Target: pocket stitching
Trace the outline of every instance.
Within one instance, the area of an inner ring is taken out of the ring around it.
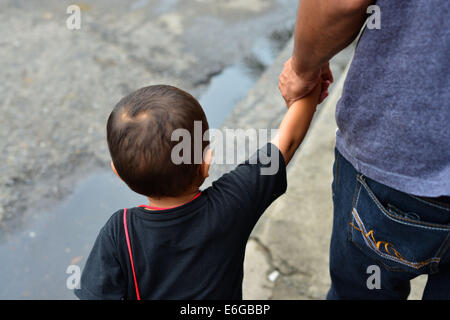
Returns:
[[[356,228],[351,222],[351,226],[361,233],[365,244],[373,251],[380,256],[395,262],[403,264],[412,267],[412,268],[419,269],[433,262],[438,263],[440,262],[440,257],[433,257],[421,262],[414,262],[399,258],[382,252],[377,248],[375,244],[368,240],[366,236],[366,231],[365,227],[358,214],[356,209],[353,207],[352,213],[353,219],[357,221],[357,223],[361,230],[356,229]]]
[[[403,263],[398,266],[393,266],[386,264],[386,261],[384,261],[382,256],[375,253],[377,256],[371,256],[367,254],[361,245],[360,245],[354,240],[353,233],[352,223],[354,219],[353,214],[351,209],[350,214],[350,222],[348,226],[348,238],[351,243],[365,255],[369,258],[374,260],[381,265],[387,270],[391,272],[407,272],[407,269],[405,269]],[[355,191],[353,196],[352,205],[352,210],[358,202],[361,189],[361,184],[356,179],[356,184]]]
[[[368,193],[377,206],[382,212],[386,217],[398,223],[404,224],[409,226],[422,228],[430,230],[445,231],[447,232],[450,231],[450,226],[446,227],[442,225],[433,224],[419,221],[413,221],[409,219],[405,218],[398,217],[394,217],[388,212],[383,208],[378,199],[374,196],[372,191],[369,188],[363,179],[361,175],[358,175],[357,178]],[[431,227],[433,226],[440,226],[438,227]],[[359,193],[358,196],[359,198]]]
[[[380,265],[387,270],[391,272],[406,272],[410,271],[406,269],[403,265],[399,266],[393,266],[386,264],[386,260],[385,262],[382,257],[378,255],[376,257],[372,256],[366,255],[368,258],[372,259],[378,263]],[[365,253],[365,252],[363,248],[357,243],[352,240],[350,240],[351,244],[355,246],[355,248],[359,249],[364,255]]]
[[[450,211],[450,207],[445,207],[438,204],[434,203],[433,202],[422,199],[413,195],[408,195],[411,197],[427,205],[433,206],[439,209],[445,210],[446,211]]]

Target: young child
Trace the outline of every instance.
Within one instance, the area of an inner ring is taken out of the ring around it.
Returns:
[[[201,164],[174,164],[171,158],[172,149],[177,142],[171,140],[172,131],[183,128],[193,135],[194,121],[201,121],[203,133],[208,129],[207,120],[200,104],[189,94],[172,86],[160,85],[141,88],[122,99],[114,108],[107,122],[107,136],[112,168],[132,190],[148,197],[150,204],[118,211],[112,215],[99,234],[83,270],[80,287],[74,293],[81,299],[242,299],[243,264],[246,244],[253,228],[265,209],[287,189],[286,167],[305,136],[319,99],[321,84],[309,95],[293,103],[289,108],[279,128],[278,137],[258,151],[253,157],[216,181],[210,187],[200,191],[200,187],[208,175],[211,152],[206,152]],[[270,166],[272,161],[278,161],[278,171],[271,175],[261,174],[262,169]],[[208,148],[208,142],[203,140],[203,149]],[[271,162],[259,161],[263,156]]]

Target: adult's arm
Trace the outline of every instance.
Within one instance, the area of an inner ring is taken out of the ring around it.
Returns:
[[[294,51],[292,57],[286,62],[280,78],[279,87],[288,105],[309,93],[317,84],[321,76],[325,80],[333,81],[332,76],[327,63],[332,57],[351,43],[358,34],[366,19],[366,9],[374,0],[301,0],[298,7],[297,20],[294,39]]]

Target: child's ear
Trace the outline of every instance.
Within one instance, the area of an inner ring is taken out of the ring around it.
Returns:
[[[111,168],[116,175],[121,179],[121,178],[118,173],[114,165],[113,161],[110,162]]]
[[[209,175],[209,170],[211,162],[212,162],[213,154],[212,150],[209,147],[205,152],[203,158],[203,162],[201,167],[202,173],[203,178],[206,179]]]

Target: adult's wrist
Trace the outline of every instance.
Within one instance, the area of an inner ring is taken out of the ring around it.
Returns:
[[[292,70],[296,73],[298,77],[307,81],[311,81],[319,78],[321,70],[320,66],[317,68],[313,68],[302,63],[296,58],[295,53],[292,57],[291,62]]]

